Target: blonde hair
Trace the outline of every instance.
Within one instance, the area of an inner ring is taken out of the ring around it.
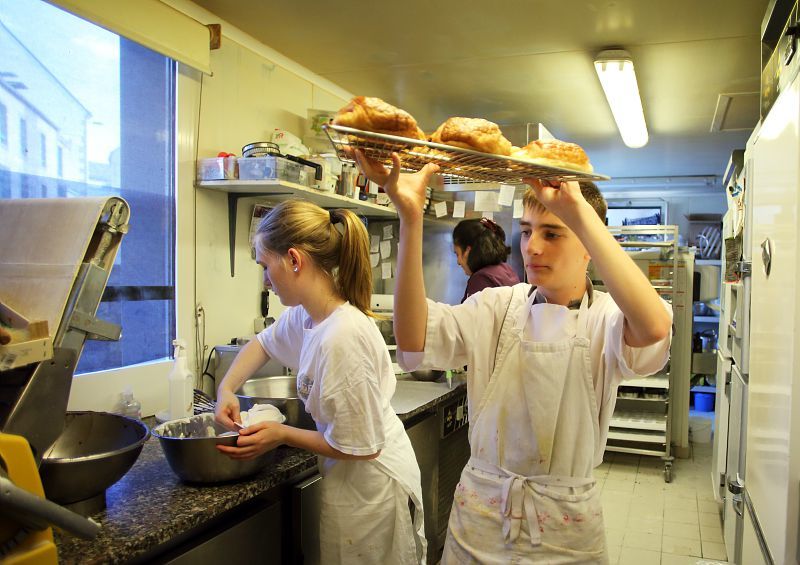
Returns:
[[[603,222],[605,223],[607,210],[607,203],[595,183],[588,181],[579,181],[581,192],[584,198],[592,207]],[[538,200],[533,189],[529,187],[523,195],[523,205],[532,210],[540,210],[545,208]]]
[[[338,293],[366,315],[373,316],[370,307],[372,288],[372,271],[369,259],[369,237],[365,226],[353,212],[345,209],[325,210],[310,202],[295,199],[282,202],[276,206],[261,220],[254,239],[259,252],[272,252],[283,256],[291,248],[297,249],[312,259],[315,265],[330,276]],[[343,229],[337,229],[337,224],[341,224]]]

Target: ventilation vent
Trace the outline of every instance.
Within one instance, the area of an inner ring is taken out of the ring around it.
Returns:
[[[747,92],[741,93],[719,94],[716,108],[710,130],[712,132],[729,131],[750,130],[754,128],[759,119],[759,92]]]

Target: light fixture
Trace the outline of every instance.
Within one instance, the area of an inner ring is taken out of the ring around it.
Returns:
[[[631,148],[640,148],[648,143],[648,135],[633,64],[629,52],[622,50],[603,50],[595,58],[594,65],[624,143]]]

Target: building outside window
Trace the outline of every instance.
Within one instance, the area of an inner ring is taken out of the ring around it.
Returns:
[[[122,196],[132,208],[129,231],[123,240],[97,317],[121,325],[123,338],[117,342],[87,341],[76,373],[105,370],[169,357],[175,332],[175,250],[174,139],[176,62],[39,0],[18,0],[0,3],[0,52],[4,53],[0,68],[0,141],[22,149],[21,155],[0,151],[0,198]],[[28,130],[41,133],[38,147],[28,147]],[[7,124],[19,124],[18,130]]]

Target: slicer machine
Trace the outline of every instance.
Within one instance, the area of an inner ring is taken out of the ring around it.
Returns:
[[[72,378],[86,339],[117,340],[121,334],[120,326],[99,320],[95,316],[122,238],[128,229],[129,205],[119,197],[94,198],[0,200],[0,304],[28,319],[46,322],[49,332],[47,347],[35,349],[36,361],[30,362],[31,351],[13,343],[0,347],[0,560],[9,563],[56,563],[56,554],[50,524],[82,537],[93,537],[99,528],[96,523],[45,499],[37,468],[43,456],[63,431]]]

